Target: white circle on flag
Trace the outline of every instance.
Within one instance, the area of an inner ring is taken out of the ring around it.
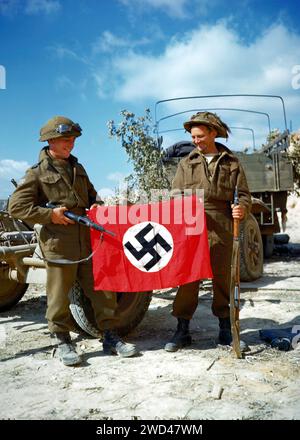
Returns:
[[[141,271],[149,273],[154,272],[158,272],[168,264],[173,254],[174,244],[172,236],[166,227],[158,223],[151,221],[147,221],[132,226],[125,233],[122,241],[124,252],[131,264]]]

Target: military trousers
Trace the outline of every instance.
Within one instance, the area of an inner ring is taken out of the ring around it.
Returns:
[[[62,265],[47,263],[46,269],[47,271],[47,281],[46,285],[47,297],[47,306],[46,317],[48,321],[48,326],[51,333],[65,332],[75,330],[75,322],[69,308],[70,302],[69,297],[69,293],[75,281],[78,280],[84,294],[89,298],[94,312],[95,320],[99,329],[102,330],[114,328],[117,326],[119,319],[117,311],[117,296],[115,292],[103,291],[94,291],[93,284],[92,262],[90,261],[68,265]]]
[[[231,210],[229,206],[226,208],[217,210],[212,207],[205,207],[210,253],[210,258],[213,275],[213,292],[212,311],[214,315],[220,318],[226,318],[230,316],[230,307],[229,309],[230,295],[231,267],[232,247],[233,242]],[[199,280],[180,286],[176,295],[173,305],[173,316],[190,320],[196,310],[198,303],[199,287],[202,280]]]

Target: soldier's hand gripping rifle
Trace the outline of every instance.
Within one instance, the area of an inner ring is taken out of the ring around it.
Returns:
[[[230,296],[230,312],[231,330],[233,341],[233,348],[235,352],[238,359],[242,359],[242,354],[240,348],[240,325],[239,321],[240,299],[240,257],[239,234],[239,219],[233,217],[233,245],[231,265],[231,273]],[[238,191],[236,186],[234,194],[234,199],[233,203],[235,207],[239,204]]]
[[[101,225],[97,224],[90,220],[87,216],[83,216],[77,215],[76,214],[68,210],[63,213],[65,217],[78,223],[88,227],[94,229],[103,233],[103,232],[108,234],[112,236],[116,235],[112,232],[107,230],[103,227]],[[50,202],[46,202],[46,207],[49,208],[54,209],[59,207]]]

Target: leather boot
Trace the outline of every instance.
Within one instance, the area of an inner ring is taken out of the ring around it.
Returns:
[[[191,345],[192,340],[189,331],[189,322],[191,321],[182,318],[178,318],[177,330],[176,331],[171,340],[165,346],[165,350],[169,352],[176,352],[178,349]]]
[[[112,330],[104,330],[103,350],[105,354],[116,354],[122,357],[131,357],[137,355],[139,352],[134,344],[127,343],[122,340],[118,335],[116,331]]]
[[[224,345],[228,345],[232,346],[232,341],[231,324],[229,316],[228,318],[219,318],[219,329],[220,327],[219,334],[219,344]],[[240,340],[240,348],[241,352],[249,351],[249,348],[247,344],[242,340]]]
[[[76,351],[72,344],[70,336],[68,332],[63,332],[61,333],[55,333],[55,335],[57,346],[58,355],[63,364],[67,366],[72,366],[80,364],[82,361],[81,357]]]

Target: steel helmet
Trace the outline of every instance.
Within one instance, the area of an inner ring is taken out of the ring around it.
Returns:
[[[78,123],[74,123],[71,119],[61,116],[55,116],[46,122],[47,123],[41,128],[39,141],[48,141],[46,140],[62,137],[74,136],[77,137],[81,136],[82,130]]]

